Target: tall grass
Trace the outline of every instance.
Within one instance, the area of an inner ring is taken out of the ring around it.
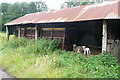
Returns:
[[[5,71],[6,69],[9,73],[18,78],[119,78],[118,74],[119,72],[119,65],[117,62],[117,58],[112,56],[111,54],[106,53],[102,53],[98,55],[92,56],[90,56],[87,58],[80,54],[73,52],[61,50],[58,49],[59,45],[60,45],[58,40],[45,39],[45,38],[37,40],[37,41],[25,39],[25,38],[18,39],[13,37],[8,41],[2,40],[2,44],[4,45],[0,45],[2,49],[1,50],[1,54],[4,56],[0,57],[1,59],[2,57],[2,62],[0,62],[0,64]]]

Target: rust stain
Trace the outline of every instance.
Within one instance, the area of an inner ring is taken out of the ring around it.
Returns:
[[[60,22],[67,22],[82,21],[89,20],[104,19],[120,19],[120,0],[114,0],[112,1],[107,1],[102,3],[87,5],[81,6],[70,8],[63,9],[54,11],[47,11],[34,13],[30,14],[26,14],[26,15],[12,21],[4,25],[14,25],[21,24],[36,23],[45,23]]]

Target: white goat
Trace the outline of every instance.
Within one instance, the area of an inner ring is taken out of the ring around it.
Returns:
[[[73,44],[73,51],[80,53],[84,52],[83,51],[83,50],[82,46],[76,46],[76,44]]]
[[[84,51],[84,55],[87,55],[91,53],[90,50],[91,49],[85,46],[82,46],[82,47]]]

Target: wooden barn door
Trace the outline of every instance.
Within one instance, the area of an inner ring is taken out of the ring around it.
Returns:
[[[107,51],[107,52],[112,54],[117,57],[119,57],[118,54],[119,56],[120,50],[120,40],[108,40]]]
[[[120,53],[120,21],[118,20],[108,20],[108,34],[107,47],[107,52],[108,52],[119,58],[120,56],[119,57]]]

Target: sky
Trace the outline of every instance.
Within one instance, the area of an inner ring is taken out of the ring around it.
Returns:
[[[65,3],[63,2],[67,0],[41,0],[44,1],[46,3],[50,10],[51,9],[60,9],[60,4],[63,3]],[[0,0],[0,3],[5,2],[9,3],[22,2],[27,2],[38,1],[42,1],[40,0]]]

